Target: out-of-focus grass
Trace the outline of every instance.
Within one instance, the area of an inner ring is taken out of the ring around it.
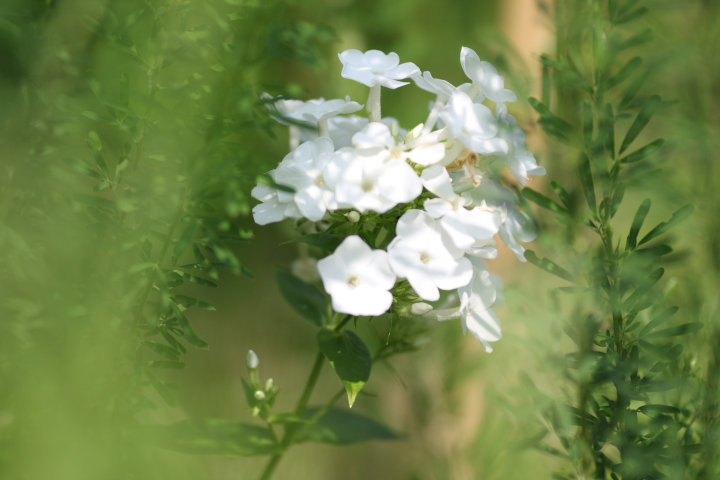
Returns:
[[[97,130],[113,152],[121,149],[123,139],[80,114],[98,108],[84,73],[90,69],[110,85],[126,72],[135,86],[143,81],[126,56],[91,32],[82,16],[99,17],[106,2],[76,0],[17,2],[0,5],[0,31],[0,117],[1,121],[0,220],[3,224],[0,272],[0,474],[10,479],[150,478],[256,478],[266,459],[191,457],[125,441],[112,415],[114,399],[126,384],[117,380],[127,326],[117,314],[117,304],[124,294],[107,275],[93,276],[99,264],[111,266],[100,243],[84,234],[66,198],[93,186],[64,167],[63,156],[89,157],[84,143],[89,130]],[[505,253],[501,273],[509,279],[507,307],[503,311],[505,337],[492,355],[484,354],[471,338],[462,337],[459,324],[437,325],[427,347],[392,364],[397,373],[378,364],[366,389],[378,397],[362,396],[355,407],[407,434],[405,440],[340,448],[306,444],[292,449],[277,471],[277,478],[504,479],[549,478],[557,462],[524,446],[535,410],[517,379],[519,370],[528,371],[545,392],[561,394],[552,364],[565,343],[549,292],[554,281],[528,264],[519,264]],[[716,322],[720,240],[717,152],[720,126],[720,62],[718,58],[718,10],[714,1],[650,1],[649,27],[656,32],[655,41],[644,48],[645,61],[659,65],[649,87],[679,102],[665,111],[653,129],[673,142],[672,162],[641,186],[661,204],[647,222],[662,221],[680,198],[698,204],[698,214],[677,233],[684,248],[670,269],[680,282],[676,301],[711,325]],[[256,276],[254,280],[221,275],[219,290],[202,294],[218,311],[191,314],[197,333],[210,344],[210,351],[190,350],[186,368],[166,376],[177,384],[178,409],[171,409],[154,397],[160,409],[140,415],[141,422],[164,422],[189,417],[218,417],[249,420],[240,385],[245,354],[251,348],[258,352],[262,377],[272,377],[281,389],[277,411],[292,409],[316,351],[313,330],[282,301],[275,282],[275,268],[295,259],[294,245],[279,245],[290,237],[286,226],[257,227],[246,217],[240,225],[255,230],[255,240],[237,251]],[[497,25],[513,20],[502,1],[475,2],[311,0],[289,4],[291,18],[334,27],[339,41],[326,50],[327,63],[319,71],[289,60],[278,60],[254,72],[254,80],[273,94],[305,92],[302,98],[351,96],[364,104],[367,88],[340,78],[336,52],[349,48],[390,50],[456,85],[464,81],[458,58],[461,45],[472,47],[484,58],[507,66],[522,99],[531,88],[537,65],[521,66]],[[424,119],[429,95],[410,87],[384,93],[383,111],[410,127]],[[277,127],[277,141],[262,133],[246,134],[242,148],[254,155],[256,172],[272,168],[285,155],[285,133]],[[149,147],[157,154],[178,154],[194,142],[177,143],[171,123],[197,111],[165,112]],[[536,136],[534,146],[553,180],[572,177],[561,157],[547,156]],[[210,57],[199,52],[193,63],[168,67],[166,75],[177,81],[209,66]],[[311,403],[322,403],[338,389],[338,381],[327,365]],[[148,175],[147,194],[167,195],[163,181],[175,172]],[[703,334],[691,340],[701,365],[712,361]],[[528,108],[521,102],[514,108],[526,128],[534,130]],[[634,212],[620,210],[620,224],[628,224]],[[537,241],[550,249],[555,242],[549,233]],[[112,8],[127,9],[121,2],[108,2]]]

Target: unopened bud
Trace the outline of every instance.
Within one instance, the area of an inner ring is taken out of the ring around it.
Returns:
[[[391,133],[393,137],[397,137],[399,133],[399,124],[397,121],[393,121],[391,125]]]
[[[260,390],[259,390],[254,393],[255,400],[256,399],[260,401],[264,400],[266,397],[264,392]]]
[[[354,211],[350,211],[347,215],[348,220],[352,223],[356,223],[360,221],[361,216],[358,212],[353,210]]]
[[[249,369],[254,370],[252,369],[257,369],[259,365],[259,360],[257,356],[253,350],[249,350],[249,351],[246,357],[246,364],[248,368]]]
[[[412,315],[421,316],[426,314],[433,310],[432,306],[426,303],[420,302],[421,303],[416,303],[412,305],[411,310]]]
[[[257,407],[254,407],[252,410],[252,417],[254,418],[258,416],[261,410]]]
[[[273,380],[272,378],[268,378],[265,385],[265,391],[269,391],[273,388],[274,384]]]

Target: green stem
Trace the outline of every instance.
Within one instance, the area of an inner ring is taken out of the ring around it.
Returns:
[[[184,202],[184,198],[181,201],[181,206],[176,217],[173,221],[169,229],[167,237],[162,245],[158,259],[154,268],[151,274],[140,301],[134,313],[132,326],[130,332],[130,336],[132,336],[136,330],[139,324],[146,303],[154,285],[157,276],[157,272],[161,265],[172,241],[173,234],[184,215],[185,211]]]
[[[324,362],[324,354],[319,352],[307,381],[302,395],[295,409],[295,415],[301,417],[304,413],[313,390],[316,384]],[[272,476],[276,468],[288,447],[291,445],[295,437],[298,423],[290,423],[287,427],[284,435],[280,443],[281,452],[276,454],[271,457],[263,472],[259,480],[269,480]]]

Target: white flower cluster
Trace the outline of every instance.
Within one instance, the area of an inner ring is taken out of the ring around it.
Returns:
[[[286,190],[258,184],[251,195],[262,202],[253,209],[255,221],[262,225],[290,218],[317,221],[321,232],[332,212],[342,211],[351,223],[360,221],[364,215],[378,215],[393,223],[394,236],[385,249],[373,249],[358,235],[348,235],[333,253],[317,262],[318,271],[335,311],[357,316],[377,316],[392,308],[397,279],[406,279],[416,294],[412,313],[430,315],[439,320],[462,318],[463,327],[475,335],[488,352],[501,335],[499,319],[493,308],[502,298],[502,280],[490,273],[483,259],[496,258],[496,235],[524,262],[523,242],[532,241],[536,235],[532,221],[517,206],[517,195],[492,174],[506,167],[522,186],[530,176],[546,173],[525,146],[525,135],[504,103],[518,100],[513,92],[504,88],[504,79],[490,63],[482,61],[471,48],[461,49],[461,66],[471,82],[457,87],[420,70],[414,63],[401,64],[396,53],[349,50],[338,55],[343,65],[342,76],[371,87],[367,105],[369,118],[340,115],[358,112],[363,106],[348,99],[303,101],[265,98],[274,118],[290,126],[292,150],[270,174],[276,184],[290,188]],[[394,119],[381,117],[381,87],[395,89],[408,84],[405,79],[412,79],[419,87],[436,95],[427,121],[409,131],[401,130]],[[433,310],[419,300],[434,302],[440,300],[440,290],[456,291],[461,305],[449,310]],[[494,113],[484,102],[494,102]]]

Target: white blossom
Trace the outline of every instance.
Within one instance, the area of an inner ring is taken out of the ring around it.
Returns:
[[[472,267],[470,261],[462,256],[462,252],[452,252],[445,246],[435,220],[425,212],[418,210],[410,210],[400,217],[397,226],[397,236],[388,247],[388,251],[391,267],[398,277],[406,278],[417,294],[426,301],[437,301],[439,297],[439,289],[446,290],[452,290],[467,284],[472,276]]]
[[[468,94],[456,90],[450,97],[445,107],[440,113],[440,117],[449,130],[453,138],[459,141],[469,150],[476,153],[489,155],[508,152],[508,146],[506,141],[496,136],[499,130],[497,119],[492,113],[489,108],[481,104],[474,103]]]
[[[363,105],[358,104],[357,102],[351,101],[349,95],[345,99],[325,100],[323,98],[308,101],[296,106],[292,111],[286,111],[285,117],[298,121],[313,122],[320,122],[342,114],[354,113],[362,109]]]
[[[499,127],[498,137],[506,141],[509,147],[507,154],[499,157],[508,167],[513,176],[516,178],[521,185],[525,185],[529,175],[545,175],[546,171],[544,167],[538,166],[533,154],[527,150],[524,131],[517,124],[515,117],[509,114],[507,107],[503,104],[499,103],[496,107],[496,111]]]
[[[337,312],[357,316],[376,316],[385,313],[392,305],[393,297],[389,290],[395,285],[396,277],[392,271],[388,262],[388,254],[381,250],[372,250],[358,235],[353,235],[346,238],[337,248],[334,253],[318,261],[318,268],[325,289],[331,296],[333,309]]]
[[[500,75],[495,67],[490,63],[485,61],[481,61],[478,55],[471,48],[463,47],[461,51],[461,65],[465,73],[472,81],[474,86],[486,97],[494,102],[513,102],[517,101],[517,97],[513,91],[504,88],[504,78]]]
[[[254,207],[252,211],[255,222],[260,225],[265,225],[281,221],[286,218],[302,218],[302,214],[294,200],[294,194],[290,192],[284,191],[267,185],[259,184],[252,189],[251,194],[252,197],[262,202]],[[275,181],[275,169],[267,174]]]
[[[497,292],[490,275],[482,260],[476,259],[473,266],[474,275],[472,281],[466,286],[459,289],[460,299],[460,310],[462,325],[465,332],[469,330],[482,344],[486,352],[491,353],[493,349],[489,342],[494,342],[502,339],[500,320],[497,314],[491,307],[497,299]]]
[[[444,144],[437,142],[435,136],[429,135],[425,138],[413,137],[412,147],[401,141],[397,142],[386,124],[375,122],[371,122],[353,137],[353,144],[359,149],[376,149],[376,151],[386,151],[389,159],[408,160],[420,165],[427,166],[440,162],[445,157],[445,148]]]
[[[377,50],[370,50],[364,53],[354,49],[350,49],[339,54],[339,58],[343,65],[341,77],[356,81],[370,87],[381,85],[387,88],[396,89],[409,83],[398,81],[420,74],[419,68],[414,63],[406,63],[400,64],[398,55],[394,53],[386,54]]]
[[[457,89],[452,84],[444,80],[434,78],[430,71],[426,71],[421,75],[417,75],[412,78],[418,87],[431,93],[435,93],[438,97],[438,101],[446,101]]]
[[[300,100],[277,98],[274,98],[270,95],[264,92],[261,97],[270,112],[271,117],[278,122],[285,125],[290,125],[293,123],[286,120],[289,118],[294,118],[295,111],[300,107],[306,103]]]
[[[325,178],[329,187],[333,189],[339,206],[344,208],[351,207],[363,213],[369,210],[384,214],[398,204],[410,202],[419,196],[422,191],[422,185],[419,178],[415,172],[405,161],[394,159],[388,160],[387,151],[365,150],[346,148],[337,151],[332,161],[328,166]]]
[[[500,213],[495,209],[483,205],[468,209],[473,200],[467,197],[458,195],[453,191],[450,177],[445,169],[432,167],[422,173],[423,182],[426,188],[440,197],[425,200],[424,207],[430,216],[439,220],[439,224],[448,239],[454,247],[463,251],[471,248],[477,241],[491,238],[498,232],[500,224]]]
[[[322,137],[311,142],[307,142],[301,145],[283,160],[275,172],[275,181],[279,184],[293,188],[295,193],[293,198],[302,215],[312,221],[318,221],[323,218],[327,210],[336,208],[335,193],[327,186],[324,176],[324,172],[334,153],[334,147],[330,139]]]

